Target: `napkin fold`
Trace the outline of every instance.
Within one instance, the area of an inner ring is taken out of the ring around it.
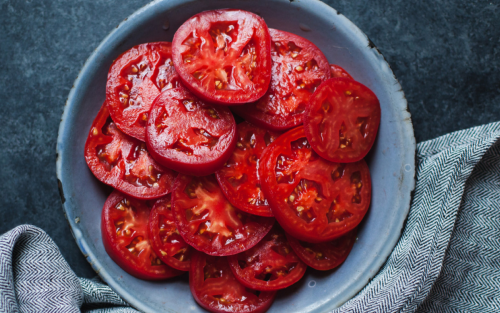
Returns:
[[[360,293],[333,312],[381,312],[500,312],[500,123],[494,123],[452,133],[417,145],[417,183],[408,218],[400,239],[384,266]],[[43,230],[31,225],[21,225],[0,236],[0,312],[120,312],[124,313],[139,312],[132,308],[98,278],[91,280],[77,277],[63,258],[55,244]]]

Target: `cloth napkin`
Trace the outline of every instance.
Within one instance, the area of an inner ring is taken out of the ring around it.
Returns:
[[[333,312],[500,312],[500,122],[482,126],[449,134],[417,145],[417,183],[408,218],[400,239],[384,266],[360,293]],[[130,307],[113,291],[97,278],[92,280],[77,277],[66,262],[55,244],[43,230],[31,225],[22,225],[0,236],[0,312],[138,312]]]

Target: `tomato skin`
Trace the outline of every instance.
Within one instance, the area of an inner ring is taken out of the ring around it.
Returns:
[[[161,280],[180,275],[184,272],[172,268],[160,261],[150,247],[148,240],[148,225],[149,209],[145,201],[138,200],[124,195],[118,191],[114,191],[108,198],[105,203],[102,211],[101,220],[101,230],[103,243],[106,251],[113,261],[129,274],[138,278],[148,280]],[[130,250],[134,251],[140,249],[138,255],[134,255]],[[153,266],[153,261],[157,262],[157,265]],[[135,245],[134,240],[139,240]]]
[[[110,119],[108,108],[105,102],[96,117],[89,132],[85,146],[85,159],[87,164],[95,177],[105,184],[109,185],[126,194],[139,199],[155,199],[163,196],[171,191],[176,173],[161,166],[152,159],[145,148],[145,144],[121,132]],[[113,162],[114,166],[110,170],[98,155],[98,150],[112,153]],[[144,179],[142,184],[137,183],[139,179]],[[139,156],[135,155],[139,152]]]
[[[344,262],[348,256],[356,240],[357,231],[355,229],[342,236],[331,241],[320,243],[312,243],[302,242],[287,234],[287,238],[290,245],[300,259],[309,266],[317,270],[326,271],[335,268]]]
[[[279,133],[269,131],[255,126],[247,122],[237,124],[238,140],[236,147],[233,151],[232,155],[223,167],[216,172],[216,177],[223,192],[227,199],[236,207],[241,210],[255,215],[273,217],[272,212],[260,188],[259,176],[257,170],[259,166],[260,158],[265,148],[279,136]]]
[[[225,257],[213,257],[200,252],[195,252],[192,259],[191,270],[189,276],[189,280],[191,292],[197,303],[208,311],[222,313],[230,312],[247,313],[262,313],[268,310],[275,298],[276,292],[261,292],[258,296],[252,291],[247,289],[239,283],[232,273]],[[245,299],[241,300],[244,295]]]
[[[269,89],[263,97],[254,103],[231,107],[232,111],[246,120],[258,126],[275,131],[284,131],[302,124],[303,113],[313,92],[321,82],[330,78],[331,73],[328,61],[320,49],[311,42],[304,38],[294,34],[274,29],[269,29],[272,40],[271,56],[273,61],[271,81]]]
[[[171,195],[167,195],[157,200],[151,210],[149,221],[149,235],[151,247],[159,258],[166,264],[175,269],[183,271],[189,271],[190,268],[192,248],[181,237],[177,229],[171,209]]]
[[[206,101],[223,105],[231,105],[247,103],[257,100],[264,95],[268,88],[271,77],[270,36],[267,26],[262,18],[253,13],[241,10],[228,9],[201,12],[195,15],[182,24],[176,32],[173,39],[173,57],[174,65],[184,85],[200,98]]]
[[[337,65],[333,64],[330,64],[331,73],[331,77],[334,78],[346,78],[353,79],[351,75],[345,70],[341,67]]]
[[[114,61],[109,70],[106,88],[106,98],[112,119],[123,132],[141,141],[145,141],[145,128],[148,114],[151,108],[152,102],[161,91],[177,87],[181,81],[173,66],[171,42],[153,42],[135,46],[123,53]]]
[[[221,167],[231,155],[236,143],[236,124],[230,111],[224,107],[207,104],[201,101],[186,89],[180,87],[162,92],[155,100],[149,115],[146,131],[148,149],[155,160],[167,167],[188,175],[203,176],[211,174]]]
[[[244,285],[249,288],[264,291],[273,291],[285,288],[295,283],[301,279],[305,273],[307,266],[295,253],[290,246],[283,230],[276,224],[271,231],[254,247],[237,255],[228,256],[228,262],[235,277]],[[243,269],[241,263],[245,266]]]
[[[356,81],[346,78],[333,78],[321,84],[311,98],[308,106],[304,115],[304,128],[306,136],[312,147],[321,157],[333,162],[356,162],[364,158],[374,144],[381,118],[381,112],[379,100],[369,88]]]
[[[300,240],[313,243],[330,241],[350,231],[358,225],[368,210],[371,198],[371,179],[367,164],[362,160],[355,163],[333,163],[320,158],[312,149],[306,139],[303,127],[297,127],[282,135],[266,149],[260,163],[259,174],[263,192],[268,200],[275,217],[279,223],[287,233]]]
[[[225,198],[214,175],[202,177],[196,177],[184,175],[179,175],[176,180],[172,196],[172,210],[178,231],[186,242],[194,248],[210,255],[221,256],[236,254],[251,248],[255,245],[268,233],[275,221],[273,218],[256,216],[238,210]]]

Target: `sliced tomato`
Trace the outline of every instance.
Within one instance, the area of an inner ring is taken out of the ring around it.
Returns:
[[[310,97],[318,86],[331,76],[328,61],[319,48],[309,41],[297,35],[274,29],[269,29],[272,38],[271,53],[273,63],[272,68],[271,84],[268,91],[261,99],[254,103],[232,108],[233,112],[256,125],[269,129],[278,131],[290,129],[302,123],[302,116]]]
[[[227,108],[208,104],[200,100],[187,90],[181,87],[163,92],[155,99],[147,125],[147,142],[148,148],[154,158],[165,166],[185,174],[200,176],[212,174],[224,164],[231,155],[236,143],[236,126],[233,115]]]
[[[158,199],[151,210],[149,221],[149,233],[150,243],[155,253],[163,262],[172,267],[179,270],[186,271],[190,271],[191,256],[192,248],[183,239],[178,232],[171,209],[171,195],[166,196]]]
[[[149,242],[148,227],[148,222],[150,209],[145,201],[138,200],[123,194],[115,190],[108,198],[105,203],[102,211],[101,220],[101,228],[103,243],[106,251],[113,261],[129,274],[141,279],[154,280],[160,280],[165,279],[182,274],[183,272],[172,268],[162,262],[152,249]]]
[[[306,138],[303,127],[298,127],[286,133],[273,142],[265,151],[260,163],[259,174],[263,192],[269,203],[276,219],[286,232],[298,239],[309,242],[323,242],[332,240],[350,231],[358,225],[368,210],[371,198],[371,182],[369,170],[364,160],[354,163],[335,163],[324,160],[313,151]]]
[[[349,254],[356,240],[356,231],[355,229],[342,236],[334,240],[321,243],[311,243],[300,241],[287,234],[288,241],[291,247],[302,261],[309,266],[315,269],[324,271],[333,269],[343,263]]]
[[[307,267],[291,248],[286,236],[282,229],[276,224],[273,228],[260,243],[248,250],[236,255],[229,256],[228,260],[234,275],[244,286],[254,289],[264,291],[271,291],[285,288],[295,283],[301,279],[305,273]]]
[[[196,252],[193,256],[189,280],[191,292],[198,304],[211,312],[219,312],[258,313],[266,312],[274,300],[276,293],[271,291],[265,292],[258,291],[247,288],[239,282],[234,276],[231,270],[226,257],[221,257],[209,256],[200,252]]]
[[[304,127],[306,136],[312,147],[321,157],[334,162],[355,162],[364,158],[373,145],[380,124],[381,112],[379,100],[369,88],[356,81],[345,78],[333,78],[320,85],[310,100],[309,105],[304,116]]]
[[[231,203],[239,209],[252,214],[263,216],[273,216],[272,212],[261,190],[258,173],[258,169],[261,155],[264,149],[280,135],[255,126],[247,122],[244,122],[237,125],[238,141],[232,155],[223,167],[215,173],[220,186],[224,194]]]
[[[108,76],[106,91],[106,98],[112,119],[123,132],[142,141],[145,141],[145,128],[152,102],[161,91],[177,87],[181,83],[173,64],[171,42],[154,42],[138,45],[128,50],[119,56],[112,64]]]
[[[330,64],[331,76],[333,78],[346,78],[353,79],[351,75],[345,70],[341,67],[337,65],[333,64]]]
[[[97,115],[93,123],[88,136],[85,147],[85,158],[88,165],[93,174],[102,182],[113,187],[126,194],[141,199],[154,199],[165,195],[171,191],[176,173],[161,166],[152,159],[146,148],[146,144],[125,134],[119,130],[115,123],[111,119],[109,115],[108,107],[104,104]]]
[[[238,210],[226,199],[217,183],[215,176],[195,177],[180,174],[177,178],[172,196],[174,218],[178,229],[185,241],[196,249],[211,255],[222,256],[236,254],[251,248],[259,242],[269,231],[274,223],[274,218],[256,216]]]
[[[173,58],[175,67],[185,85],[200,98],[210,102],[226,105],[240,104],[255,101],[264,95],[268,88],[271,76],[270,39],[268,29],[263,19],[255,14],[240,10],[227,9],[221,10],[205,11],[192,17],[179,27],[174,36],[173,43]]]

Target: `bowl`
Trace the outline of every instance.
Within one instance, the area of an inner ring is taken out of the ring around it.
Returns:
[[[146,312],[205,312],[195,302],[190,293],[186,274],[168,281],[154,282],[139,280],[127,274],[111,260],[104,249],[100,233],[100,212],[110,190],[96,179],[87,167],[84,157],[84,144],[92,122],[105,98],[105,88],[108,69],[115,58],[123,52],[137,44],[154,41],[171,41],[176,30],[186,19],[201,11],[222,8],[237,8],[257,13],[265,19],[269,27],[283,30],[303,36],[317,45],[324,53],[330,62],[342,66],[356,79],[373,90],[380,100],[382,111],[380,130],[375,144],[367,159],[372,176],[373,194],[371,207],[360,227],[358,239],[346,261],[336,269],[328,272],[320,272],[310,269],[299,283],[277,293],[277,297],[269,312],[323,312],[337,308],[357,294],[376,274],[386,260],[398,240],[409,209],[411,194],[414,187],[415,161],[415,139],[406,100],[401,87],[384,58],[367,37],[352,22],[329,6],[317,0],[165,0],[150,3],[127,18],[103,40],[84,65],[69,95],[60,126],[57,144],[57,173],[63,208],[78,246],[99,276],[126,301],[139,310]]]

